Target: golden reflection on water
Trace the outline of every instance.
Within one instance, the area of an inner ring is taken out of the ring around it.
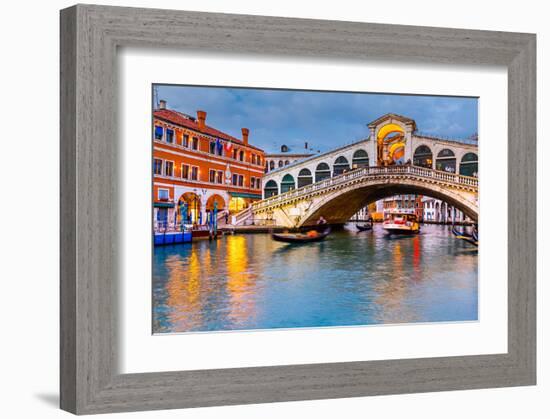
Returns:
[[[227,238],[227,291],[229,295],[229,308],[228,319],[235,325],[243,324],[256,317],[255,306],[255,302],[252,296],[256,275],[252,274],[249,269],[249,261],[247,251],[247,242],[245,236],[232,236]]]
[[[192,330],[201,326],[203,322],[202,315],[201,280],[207,280],[207,275],[203,272],[203,268],[210,265],[206,263],[201,263],[199,256],[198,248],[194,248],[191,252],[187,260],[183,260],[179,255],[170,257],[167,261],[168,270],[167,295],[168,293],[167,304],[172,307],[186,307],[185,311],[179,310],[171,310],[168,316],[170,322],[174,330]],[[210,258],[210,253],[208,250],[203,256],[205,260]]]
[[[392,259],[392,270],[389,275],[389,279],[377,281],[374,287],[378,294],[376,301],[378,306],[377,315],[377,319],[384,323],[394,322],[397,318],[401,322],[408,322],[414,320],[414,315],[403,305],[403,301],[406,297],[407,287],[405,274],[403,268],[404,258],[400,243],[397,239],[393,248]]]

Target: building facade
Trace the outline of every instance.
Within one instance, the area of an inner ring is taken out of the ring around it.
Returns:
[[[424,218],[424,213],[423,208],[424,206],[423,197],[419,195],[396,195],[382,200],[383,205],[383,209],[384,219],[389,214],[393,212],[401,212],[406,213],[415,214],[420,222],[422,222]]]
[[[280,148],[280,152],[274,153],[265,153],[265,174],[276,169],[281,168],[290,164],[312,156],[313,154],[309,148],[307,142],[305,142],[303,151],[299,150],[295,150],[286,145],[282,145]]]
[[[423,217],[425,222],[444,223],[459,223],[470,220],[459,210],[443,201],[430,197],[422,197],[423,205]]]
[[[206,224],[216,211],[220,216],[226,212],[233,213],[240,211],[252,202],[261,198],[261,179],[264,173],[265,157],[263,150],[249,143],[249,130],[242,127],[242,137],[238,138],[216,129],[206,124],[207,113],[199,110],[196,117],[166,108],[166,101],[160,101],[160,107],[153,112],[153,207],[154,224],[156,229],[173,228],[181,223],[197,225]]]

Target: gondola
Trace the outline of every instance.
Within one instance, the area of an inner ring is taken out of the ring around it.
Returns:
[[[299,233],[273,233],[272,236],[273,240],[282,242],[298,244],[303,243],[318,242],[324,240],[330,233],[330,228],[327,228],[326,230],[313,236],[307,234]]]
[[[357,224],[356,227],[359,231],[367,231],[372,230],[373,227],[372,224],[368,224],[362,225]]]
[[[464,232],[462,232],[458,231],[453,225],[452,232],[455,237],[456,237],[476,246],[478,246],[478,237],[477,230],[474,229],[471,235]]]

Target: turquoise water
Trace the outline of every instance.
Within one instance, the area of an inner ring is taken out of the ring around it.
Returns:
[[[389,238],[379,225],[375,225],[374,231],[357,233],[354,224],[349,223],[344,230],[333,232],[324,242],[296,245],[274,242],[268,234],[257,234],[226,236],[214,242],[205,241],[155,248],[153,259],[153,333],[335,326],[478,320],[477,248],[453,237],[449,226],[423,225],[420,235]]]

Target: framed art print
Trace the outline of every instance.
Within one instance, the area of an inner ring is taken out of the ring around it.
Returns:
[[[61,288],[61,408],[77,414],[330,398],[535,384],[535,174],[531,157],[535,152],[535,36],[510,33],[77,5],[61,12],[61,126],[62,263]]]

